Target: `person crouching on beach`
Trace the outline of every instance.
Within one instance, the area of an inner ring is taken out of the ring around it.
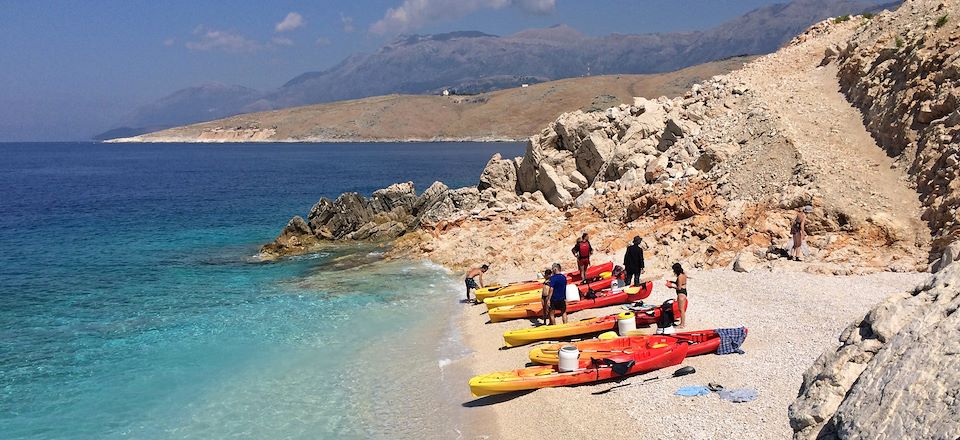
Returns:
[[[548,304],[548,312],[550,325],[556,325],[555,311],[560,311],[563,323],[567,323],[566,295],[567,279],[565,275],[561,272],[561,268],[559,263],[553,263],[552,268],[553,273],[548,282],[550,293]]]
[[[587,270],[590,264],[590,257],[592,254],[593,249],[589,242],[587,233],[583,233],[575,245],[572,249],[572,253],[576,257],[581,279],[581,284],[585,284],[588,283],[587,276]]]
[[[553,274],[552,269],[545,269],[543,275],[544,281],[542,289],[541,301],[542,305],[543,319],[543,323],[544,325],[548,324],[550,311],[549,309],[550,299],[550,280]]]
[[[685,328],[686,322],[687,290],[687,276],[679,263],[674,263],[672,269],[676,277],[676,281],[666,281],[667,287],[672,288],[676,290],[678,308],[680,312],[680,323],[678,328]]]
[[[471,290],[475,290],[484,286],[483,278],[483,274],[488,270],[489,266],[485,264],[478,268],[472,268],[465,274],[466,296],[468,302],[470,299],[470,294]],[[479,276],[479,286],[474,278]]]

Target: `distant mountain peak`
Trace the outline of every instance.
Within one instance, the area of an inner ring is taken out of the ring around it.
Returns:
[[[564,24],[558,24],[544,28],[536,28],[524,30],[511,35],[510,38],[515,39],[544,40],[562,42],[579,41],[588,38],[587,36],[571,26]]]
[[[497,38],[499,36],[478,31],[457,31],[445,33],[420,35],[421,34],[402,34],[392,41],[386,46],[398,46],[418,44],[422,42],[431,41],[443,42],[458,39],[483,38]]]

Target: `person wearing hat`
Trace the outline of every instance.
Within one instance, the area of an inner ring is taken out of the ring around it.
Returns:
[[[813,208],[809,204],[798,210],[797,214],[791,225],[791,233],[793,241],[792,246],[789,253],[789,257],[797,261],[801,261],[802,249],[803,242],[806,236],[805,230],[806,224],[806,215],[813,212]]]
[[[623,262],[626,275],[625,281],[628,285],[635,286],[640,284],[640,276],[644,269],[644,257],[641,245],[642,241],[639,236],[635,236],[631,245],[627,247]]]

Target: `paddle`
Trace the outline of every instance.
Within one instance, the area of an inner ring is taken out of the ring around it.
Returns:
[[[670,376],[663,377],[659,376],[649,378],[637,383],[630,383],[617,385],[610,388],[592,393],[594,395],[598,395],[605,394],[615,389],[626,387],[633,385],[641,385],[664,379],[683,376],[695,373],[696,371],[694,367],[690,366],[686,366],[677,370]]]

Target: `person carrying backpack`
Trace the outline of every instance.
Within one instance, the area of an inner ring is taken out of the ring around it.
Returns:
[[[583,233],[575,245],[572,249],[572,253],[577,259],[577,264],[581,278],[581,284],[585,284],[588,283],[587,275],[587,270],[590,265],[590,257],[593,251],[592,247],[589,242],[587,233]]]

